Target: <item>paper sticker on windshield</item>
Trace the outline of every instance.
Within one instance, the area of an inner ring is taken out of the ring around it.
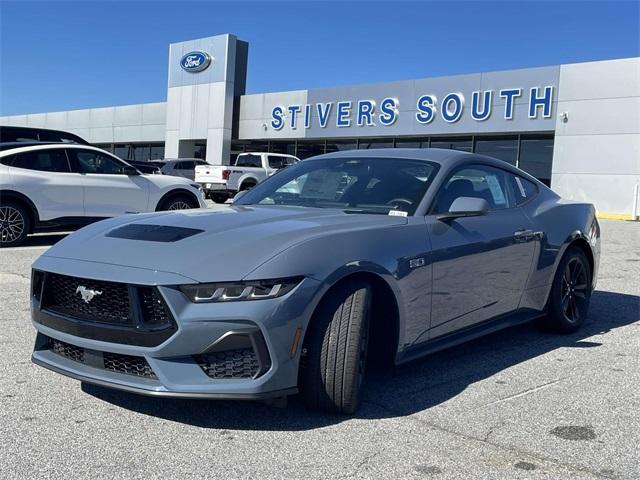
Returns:
[[[506,199],[504,196],[502,189],[496,176],[490,175],[486,175],[485,179],[488,185],[495,204],[498,205],[506,205]]]
[[[305,198],[327,200],[335,201],[340,189],[341,182],[344,182],[344,175],[342,172],[322,171],[317,171],[309,173],[300,193],[300,198]]]
[[[398,216],[405,217],[409,214],[407,212],[399,210],[390,210],[388,213],[388,215],[393,216]]]

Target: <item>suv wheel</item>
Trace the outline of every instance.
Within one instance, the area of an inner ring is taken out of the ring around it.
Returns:
[[[584,323],[588,310],[591,295],[592,275],[589,263],[585,254],[580,248],[570,247],[562,259],[556,273],[550,294],[547,316],[539,321],[540,326],[547,330],[563,333],[574,333]]]
[[[8,247],[20,245],[25,241],[31,226],[31,220],[27,208],[18,202],[8,201],[0,206],[0,247]]]
[[[186,195],[179,194],[172,196],[162,203],[164,204],[158,209],[164,211],[173,210],[191,209],[199,207],[195,203],[193,199]]]
[[[301,380],[302,393],[308,407],[333,412],[352,414],[358,409],[360,402],[360,393],[365,371],[369,333],[369,313],[371,302],[371,290],[369,285],[359,280],[339,287],[320,307],[309,332],[309,338],[306,344],[306,356],[303,360],[304,365]]]

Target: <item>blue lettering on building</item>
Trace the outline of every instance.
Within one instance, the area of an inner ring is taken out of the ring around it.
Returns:
[[[551,118],[551,111],[553,91],[553,86],[546,86],[544,89],[544,94],[540,97],[539,88],[537,87],[531,88],[530,93],[529,111],[528,118],[537,118],[538,107],[543,107],[543,118]]]
[[[430,123],[434,119],[435,115],[435,109],[436,97],[429,95],[423,95],[418,99],[417,104],[417,108],[416,119],[419,123],[424,124]]]
[[[444,97],[442,106],[441,110],[441,114],[443,118],[446,122],[451,123],[456,122],[461,117],[464,106],[464,99],[461,94],[457,93],[451,93]]]
[[[472,92],[472,105],[471,114],[473,119],[479,121],[483,121],[489,118],[491,114],[491,108],[492,96],[493,92],[490,90],[489,90],[483,92],[477,91]],[[483,97],[482,102],[480,99],[481,93],[483,93]],[[480,103],[483,103],[481,108]]]
[[[517,114],[521,116],[528,114],[528,119],[551,118],[554,98],[554,86],[529,88],[528,111],[525,105],[516,106],[517,99],[523,96],[523,88],[507,88],[496,91],[490,90],[479,90],[471,92],[471,105],[466,114],[464,93],[452,92],[445,95],[440,103],[435,93],[421,93],[416,100],[414,117],[417,124],[428,125],[435,121],[438,115],[446,123],[457,123],[464,115],[479,123],[490,118],[494,107],[494,94],[504,101],[503,120],[512,120]],[[271,127],[275,130],[281,130],[286,124],[293,130],[297,129],[299,117],[305,129],[315,127],[326,128],[331,120],[339,128],[347,128],[354,124],[359,127],[372,126],[390,127],[396,123],[400,115],[398,98],[394,97],[386,97],[378,104],[375,99],[340,100],[333,102],[321,102],[302,105],[274,106],[271,112]]]
[[[381,125],[386,126],[392,125],[396,121],[397,117],[397,111],[398,101],[394,98],[386,98],[381,102],[380,109],[379,121]]]
[[[272,113],[272,118],[271,125],[274,130],[279,130],[284,126],[283,109],[282,107],[278,106],[277,106],[273,108]]]

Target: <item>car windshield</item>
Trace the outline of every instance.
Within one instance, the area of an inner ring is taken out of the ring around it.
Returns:
[[[278,205],[341,209],[349,213],[389,214],[391,210],[413,214],[424,195],[437,169],[436,164],[420,160],[388,158],[332,158],[303,161],[280,171],[249,191],[237,201],[235,205]]]

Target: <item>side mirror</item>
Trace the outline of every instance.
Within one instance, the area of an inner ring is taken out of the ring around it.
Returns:
[[[489,210],[489,206],[486,200],[481,198],[469,197],[457,197],[451,205],[448,212],[440,214],[435,217],[439,220],[445,220],[466,217],[486,215]]]
[[[135,176],[140,175],[140,173],[135,167],[127,165],[128,166],[124,166],[122,172],[124,175],[131,176]]]
[[[248,190],[241,190],[243,191],[239,191],[233,198],[232,203],[234,203],[238,200],[248,192]]]

